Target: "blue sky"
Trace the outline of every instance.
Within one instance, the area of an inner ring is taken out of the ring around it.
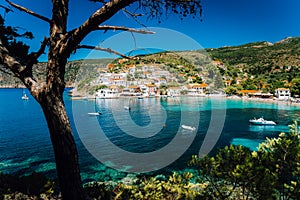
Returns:
[[[237,45],[257,41],[266,41],[275,42],[290,36],[300,36],[300,0],[202,0],[203,10],[202,20],[187,18],[181,21],[177,15],[171,15],[160,23],[155,20],[141,20],[146,26],[153,27],[164,28],[176,34],[183,34],[189,39],[193,40],[205,48],[216,48],[216,47]],[[21,12],[15,10],[15,12],[6,15],[6,23],[32,31],[36,37],[33,41],[25,41],[30,44],[33,51],[37,49],[40,42],[44,36],[48,35],[49,29],[47,23]],[[91,13],[97,9],[97,4],[84,0],[70,0],[70,15],[68,23],[69,29],[79,26]],[[51,16],[51,0],[14,0],[13,2],[17,3],[50,18]],[[121,12],[104,24],[115,25],[119,25],[140,28],[140,25],[128,18]],[[92,44],[96,45],[103,41],[107,43],[115,33],[111,33],[104,34],[101,32],[95,32],[85,39],[84,44]],[[80,59],[87,55],[88,51],[78,51],[77,55],[70,59]],[[127,43],[132,43],[132,37],[131,40],[119,40],[117,43],[121,46],[127,45]],[[179,46],[183,46],[187,42],[180,39],[175,39],[174,42]],[[161,39],[158,43],[165,43],[172,46],[173,40]],[[0,0],[0,5],[7,5],[4,0]],[[46,60],[46,56],[42,56],[41,60]],[[148,40],[146,37],[141,40]],[[3,9],[0,13],[3,14]]]

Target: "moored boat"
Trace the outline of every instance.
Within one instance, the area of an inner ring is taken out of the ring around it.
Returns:
[[[276,125],[276,124],[275,122],[270,120],[266,120],[262,117],[257,119],[256,118],[252,119],[249,120],[250,123],[254,125]]]
[[[180,126],[184,129],[191,130],[189,131],[194,131],[197,129],[195,127],[186,125],[184,125]]]
[[[88,113],[88,115],[93,116],[98,116],[102,114],[99,112],[90,112],[92,113]]]
[[[126,110],[130,110],[131,108],[128,106],[124,106],[125,111]]]
[[[24,93],[22,97],[20,97],[24,100],[28,100],[30,98]]]

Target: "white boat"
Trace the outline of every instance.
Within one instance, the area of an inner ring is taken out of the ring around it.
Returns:
[[[124,106],[125,111],[126,110],[130,110],[130,107],[128,106]]]
[[[191,126],[185,125],[180,126],[184,129],[190,130],[191,131],[195,131],[196,129],[196,128]]]
[[[276,124],[275,122],[270,120],[266,120],[262,117],[257,119],[256,118],[252,119],[249,120],[250,123],[254,125],[276,125]]]
[[[99,112],[90,112],[92,113],[88,113],[88,115],[93,116],[98,116],[102,114]]]
[[[24,93],[22,97],[20,97],[24,100],[28,100],[30,98]]]
[[[26,94],[24,87],[23,89],[23,94],[21,98],[23,100],[28,100],[29,98]]]

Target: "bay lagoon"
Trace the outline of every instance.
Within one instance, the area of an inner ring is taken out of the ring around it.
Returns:
[[[95,120],[112,144],[126,151],[141,154],[157,151],[171,144],[176,135],[181,134],[190,142],[184,152],[173,162],[153,173],[170,173],[174,170],[185,170],[192,155],[198,155],[208,132],[219,131],[210,145],[213,154],[219,148],[232,144],[245,146],[255,151],[259,143],[264,141],[266,137],[277,137],[279,133],[289,131],[288,125],[300,119],[300,107],[286,103],[268,102],[261,102],[239,99],[232,99],[208,97],[147,98],[141,99],[134,98],[114,99],[82,100],[71,100],[66,91],[64,96],[66,108],[71,122],[79,154],[81,172],[84,182],[93,180],[102,181],[115,181],[124,178],[127,173],[109,167],[107,163],[103,164],[97,160],[97,155],[91,154],[85,144],[82,129],[87,133],[91,133],[96,130],[94,124]],[[42,110],[27,90],[25,90],[30,99],[25,101],[21,99],[23,89],[0,89],[0,172],[20,175],[29,174],[35,171],[44,173],[51,178],[56,178],[54,156],[46,122],[43,115]],[[263,117],[279,123],[275,126],[257,126],[249,125],[249,119]],[[97,149],[103,155],[107,155],[107,162],[111,156],[118,160],[127,160],[124,156],[115,154],[113,149],[101,147]],[[194,133],[190,130],[183,130],[181,125],[188,125],[196,128]],[[101,116],[89,116],[87,112],[101,112]],[[172,157],[171,154],[179,154],[174,151],[162,157]],[[125,110],[123,106],[130,106],[131,110]],[[141,135],[132,134],[140,130]],[[135,131],[131,127],[136,127]]]

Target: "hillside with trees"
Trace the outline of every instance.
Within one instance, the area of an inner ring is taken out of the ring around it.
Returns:
[[[126,71],[126,66],[134,65],[139,66],[153,64],[163,65],[163,70],[167,70],[176,76],[178,84],[183,84],[188,83],[188,77],[194,77],[193,83],[212,82],[208,79],[215,74],[222,74],[220,80],[224,86],[231,86],[227,91],[235,91],[243,89],[251,89],[260,90],[273,93],[276,88],[284,87],[290,88],[293,94],[299,94],[298,83],[296,78],[300,78],[300,37],[289,37],[273,44],[269,42],[260,42],[250,43],[238,46],[225,47],[195,51],[171,52],[162,52],[149,55],[137,55],[137,59],[127,60],[120,62],[121,59],[106,59],[82,60],[67,62],[65,78],[68,87],[73,87],[77,84],[88,84],[97,77],[97,70],[102,69],[107,70],[107,64],[113,64],[113,68],[108,71],[117,73]],[[11,76],[0,74],[0,87],[22,87],[21,82]],[[37,63],[33,69],[33,73],[42,81],[45,77],[45,67],[46,63]],[[80,83],[75,83],[76,80],[85,80]]]
[[[218,61],[222,64],[221,72],[223,76],[224,80],[230,80],[232,85],[236,85],[238,79],[243,80],[244,84],[240,85],[245,89],[262,89],[266,92],[274,92],[275,89],[281,87],[286,87],[288,88],[292,86],[291,81],[300,76],[300,37],[289,37],[273,44],[269,42],[259,42],[251,43],[239,46],[218,48],[214,49],[207,49],[213,60]]]

